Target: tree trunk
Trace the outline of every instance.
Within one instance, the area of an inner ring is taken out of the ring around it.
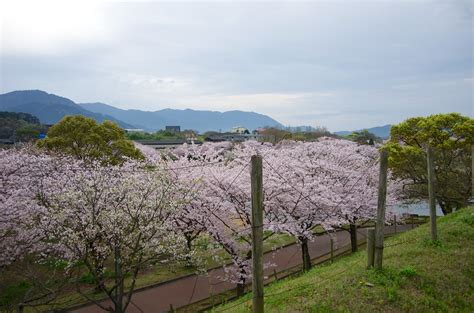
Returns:
[[[115,282],[116,286],[115,295],[115,308],[114,312],[117,313],[123,313],[123,304],[124,288],[124,284],[122,276],[121,267],[121,257],[120,248],[118,244],[115,244],[114,253],[115,276]]]
[[[239,276],[239,281],[237,284],[237,296],[241,296],[244,294],[245,290],[245,277],[246,273],[245,268],[243,265],[240,265],[239,268],[240,278]],[[250,250],[247,254],[246,259],[247,260],[249,260],[251,257],[251,252]]]
[[[300,238],[302,253],[303,267],[303,271],[305,272],[311,269],[311,260],[308,247],[308,239],[306,238]]]
[[[437,201],[444,215],[446,215],[450,213],[452,213],[453,210],[451,204],[448,202],[443,201],[438,198]]]
[[[98,264],[100,265],[96,265],[95,272],[96,270],[96,277],[98,277],[98,281],[96,287],[94,288],[94,292],[97,293],[103,292],[105,289],[105,282],[103,273],[104,269],[104,267],[102,263]]]
[[[239,297],[243,295],[245,291],[245,281],[237,283],[237,296]]]
[[[191,236],[189,236],[185,234],[186,244],[188,254],[186,254],[185,259],[185,267],[189,268],[192,267],[193,267],[192,259],[190,255],[189,254],[192,250],[192,240]]]
[[[353,223],[351,223],[350,226],[350,230],[351,248],[352,252],[357,252],[358,248],[357,239],[357,225]]]

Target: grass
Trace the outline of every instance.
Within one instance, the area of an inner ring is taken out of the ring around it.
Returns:
[[[474,312],[474,207],[470,207],[438,219],[438,241],[432,242],[429,236],[429,225],[423,225],[411,231],[387,239],[384,251],[384,268],[380,271],[366,269],[366,253],[362,251],[340,259],[334,263],[316,267],[306,274],[274,283],[265,288],[265,312]],[[251,293],[243,297],[213,310],[215,312],[251,312]]]

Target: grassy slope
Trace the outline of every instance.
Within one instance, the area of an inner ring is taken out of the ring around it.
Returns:
[[[474,206],[438,219],[439,242],[432,243],[429,237],[429,225],[425,225],[408,232],[386,240],[386,247],[384,251],[384,271],[366,270],[366,255],[363,251],[341,259],[332,264],[319,266],[307,273],[296,278],[279,281],[265,288],[265,312],[474,312]],[[251,310],[251,293],[214,311],[218,312],[247,312]]]

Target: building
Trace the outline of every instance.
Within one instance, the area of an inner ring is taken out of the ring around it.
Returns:
[[[229,132],[227,133],[220,133],[212,134],[208,136],[204,139],[205,141],[214,142],[221,142],[225,141],[236,142],[241,142],[249,140],[259,140],[260,136],[259,134],[249,134],[233,133]]]
[[[238,134],[250,134],[249,130],[247,128],[240,126],[236,126],[238,127],[234,127],[231,129],[231,133]]]
[[[125,132],[129,133],[140,132],[145,132],[145,130],[143,129],[125,129],[124,128]]]
[[[165,126],[165,131],[168,131],[174,133],[179,133],[180,131],[180,126]]]
[[[201,145],[202,143],[201,141],[197,141],[186,139],[171,139],[167,140],[135,140],[137,143],[151,147],[158,150],[165,149],[172,149],[180,146],[184,144],[184,143],[191,144]]]

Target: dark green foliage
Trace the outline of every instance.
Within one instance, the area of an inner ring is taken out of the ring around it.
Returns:
[[[79,282],[85,284],[94,285],[97,283],[95,278],[93,274],[87,271],[80,275],[78,279]],[[115,278],[115,275],[113,271],[106,269],[105,269],[103,273],[103,277],[107,279],[111,279]],[[131,275],[131,273],[127,273],[123,276],[126,277],[130,277]]]
[[[7,139],[16,142],[25,142],[37,139],[40,133],[45,133],[48,127],[41,125],[38,118],[30,114],[26,113],[4,112],[0,112],[0,139]]]
[[[376,141],[377,142],[381,142],[381,138],[378,137],[372,133],[371,133],[366,129],[362,131],[356,131],[346,136],[346,138],[352,141],[356,142],[360,144],[370,145],[374,145]]]
[[[40,123],[39,119],[37,117],[27,113],[7,112],[0,112],[0,119],[7,118],[5,119],[21,120],[26,122],[30,124],[35,124],[39,125]]]
[[[139,159],[143,159],[142,153],[135,147],[133,143],[125,137],[125,131],[114,123],[109,121],[105,121],[101,124],[96,123],[93,119],[82,116],[66,116],[60,122],[49,129],[47,138],[38,142],[39,146],[46,148],[52,151],[71,155],[85,161],[91,161],[98,160],[104,163],[113,164],[121,164],[125,158]]]
[[[319,127],[315,128],[308,128],[310,129],[296,128],[292,129],[290,128],[286,129],[276,128],[266,128],[258,133],[262,136],[261,141],[277,143],[283,140],[308,141],[314,141],[321,137],[328,136],[334,136],[324,127]]]
[[[7,310],[8,309],[14,309],[12,305],[21,301],[24,296],[31,287],[31,284],[25,281],[17,282],[19,283],[4,286],[0,288],[0,308]]]
[[[126,137],[131,140],[155,140],[176,139],[186,139],[186,132],[182,132],[178,133],[164,130],[161,130],[153,133],[141,132],[130,132],[126,133]]]
[[[456,113],[431,115],[427,117],[419,117],[411,118],[391,128],[391,138],[386,147],[390,152],[389,165],[392,172],[396,178],[404,179],[405,183],[403,191],[405,196],[410,199],[427,199],[427,178],[426,149],[428,145],[432,147],[434,154],[436,199],[445,214],[451,213],[454,209],[466,206],[471,195],[472,179],[472,147],[474,143],[474,119]]]

